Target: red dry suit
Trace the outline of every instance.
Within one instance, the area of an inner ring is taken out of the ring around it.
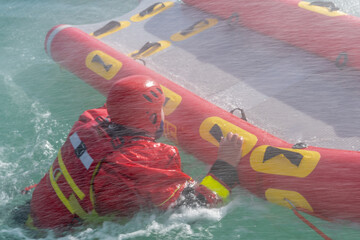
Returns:
[[[206,176],[200,185],[194,183],[191,177],[181,171],[180,157],[176,147],[161,143],[156,143],[154,138],[148,137],[145,133],[135,132],[109,122],[106,106],[99,108],[85,111],[74,125],[69,134],[66,141],[59,151],[57,157],[49,170],[34,190],[31,202],[31,212],[27,224],[31,226],[42,228],[53,228],[69,226],[81,220],[99,219],[99,216],[110,215],[114,217],[129,217],[140,210],[157,208],[166,209],[171,205],[176,205],[181,194],[187,195],[191,192],[202,202],[209,205],[215,205],[228,196],[232,186],[226,178],[229,174],[215,178],[216,169]],[[218,164],[220,168],[227,168]]]

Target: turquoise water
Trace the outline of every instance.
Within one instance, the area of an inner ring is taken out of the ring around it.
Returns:
[[[46,55],[43,45],[46,33],[52,27],[58,24],[84,24],[104,21],[123,14],[138,5],[136,0],[124,0],[120,1],[110,0],[102,1],[88,0],[36,1],[20,0],[12,1],[0,0],[0,7],[0,115],[0,122],[0,239],[31,239],[37,237],[45,239],[53,239],[57,237],[51,230],[39,236],[21,226],[16,225],[10,221],[11,210],[30,199],[31,195],[21,195],[20,191],[25,187],[37,183],[49,168],[73,123],[84,110],[100,106],[104,103],[104,97],[71,74],[61,68]],[[161,213],[155,211],[150,213],[140,213],[124,225],[118,223],[106,222],[99,226],[83,226],[63,235],[61,239],[235,239],[323,239],[301,221],[289,210],[256,198],[243,189],[236,189],[232,200],[227,206],[217,209],[183,210],[175,213],[171,212]],[[360,226],[352,223],[331,223],[303,214],[314,224],[333,239],[360,239]],[[201,179],[206,173],[208,167],[182,152],[183,166],[185,171],[196,179]],[[355,1],[335,1],[353,15],[359,13],[359,3]]]

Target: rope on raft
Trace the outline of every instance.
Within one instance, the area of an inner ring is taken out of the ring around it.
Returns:
[[[285,198],[283,199],[288,202],[292,207],[292,210],[296,216],[306,224],[317,233],[323,238],[326,240],[331,240],[331,238],[329,237],[308,220],[298,212],[296,206],[289,200]]]

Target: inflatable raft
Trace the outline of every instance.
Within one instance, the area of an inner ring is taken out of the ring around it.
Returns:
[[[348,220],[360,222],[360,207],[357,203],[360,199],[360,152],[360,130],[356,121],[360,116],[358,104],[360,97],[359,71],[354,68],[360,67],[359,51],[355,46],[360,34],[345,30],[358,27],[360,20],[330,7],[333,5],[312,5],[304,1],[286,0],[267,1],[265,7],[262,1],[187,1],[141,1],[137,8],[121,17],[106,22],[79,26],[59,25],[51,29],[47,35],[45,45],[46,51],[52,59],[106,96],[110,86],[118,79],[135,74],[149,75],[160,82],[166,95],[165,111],[166,119],[165,128],[167,137],[200,160],[210,164],[215,161],[220,138],[230,132],[238,133],[244,138],[243,155],[238,171],[241,185],[256,195],[274,203],[290,208],[294,206],[306,212],[323,218]]]

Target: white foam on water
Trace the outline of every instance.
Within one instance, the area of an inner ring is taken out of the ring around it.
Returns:
[[[40,104],[40,102],[26,94],[22,87],[15,83],[10,75],[3,75],[4,79],[3,83],[6,89],[6,93],[10,96],[9,102],[16,108],[17,113],[9,113],[11,118],[17,119],[21,117],[29,120],[25,124],[16,129],[12,131],[13,138],[17,138],[22,139],[22,144],[18,145],[16,150],[19,153],[23,152],[20,158],[23,160],[28,161],[28,159],[33,159],[36,153],[40,153],[46,161],[54,156],[55,148],[49,140],[49,137],[51,140],[54,130],[60,126],[52,116],[50,111],[44,108],[44,106]],[[29,131],[28,136],[24,136],[24,131]],[[33,163],[38,165],[38,160]],[[32,135],[30,131],[32,131]]]
[[[65,236],[60,239],[117,239],[121,240],[130,239],[198,239],[215,239],[212,232],[216,230],[217,226],[225,216],[239,206],[239,200],[235,199],[225,206],[218,208],[214,208],[210,209],[206,208],[188,208],[184,207],[176,210],[169,210],[165,212],[160,212],[155,210],[151,212],[141,212],[137,214],[124,225],[114,222],[105,222],[100,226],[92,228],[86,228],[82,229],[80,226],[79,232]]]
[[[135,239],[138,237],[150,237],[151,235],[164,236],[168,235],[171,232],[177,232],[177,235],[186,236],[191,236],[195,233],[192,230],[190,225],[182,223],[164,224],[159,223],[155,221],[153,221],[145,228],[147,229],[141,229],[133,232],[122,234],[121,233],[118,237],[119,240],[131,239]],[[178,237],[174,236],[174,240]]]
[[[6,192],[2,191],[0,193],[0,206],[3,206],[7,204],[11,199],[10,197]]]
[[[126,225],[131,228],[125,233],[119,234],[118,239],[124,239],[151,238],[168,238],[172,235],[172,239],[185,239],[189,238],[204,239],[212,239],[213,235],[210,230],[216,225],[233,209],[238,206],[238,201],[233,201],[223,207],[210,209],[201,207],[197,208],[191,208],[183,207],[174,211],[173,209],[163,213],[154,214],[147,219],[141,219],[145,216],[138,215]],[[130,230],[136,226],[134,230]]]
[[[15,148],[7,146],[0,146],[0,169],[10,169],[14,167],[14,164],[10,162],[4,162],[3,160],[7,158],[11,153],[15,151]]]
[[[1,229],[0,232],[0,240],[17,239],[31,239],[25,235],[24,234],[22,229],[18,228],[13,228],[11,229]]]
[[[7,185],[16,183],[17,179],[17,178],[13,176],[16,174],[16,170],[19,166],[20,165],[16,162],[11,160],[11,156],[16,152],[16,148],[11,146],[5,145],[1,146],[0,147],[0,191],[1,189],[0,196],[1,194],[0,201],[0,206],[5,204],[9,201],[5,201],[4,196],[8,194],[5,192],[5,188],[7,188]]]

